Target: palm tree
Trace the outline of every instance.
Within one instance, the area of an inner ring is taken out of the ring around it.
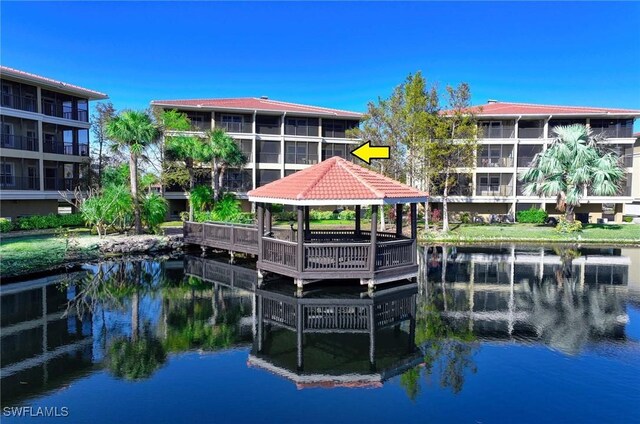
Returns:
[[[211,163],[211,169],[212,187],[214,194],[214,198],[217,202],[222,196],[222,187],[224,175],[227,169],[231,167],[241,167],[245,165],[248,159],[233,138],[226,134],[223,130],[218,128],[208,132],[209,144],[207,153],[208,159]]]
[[[552,130],[558,136],[549,148],[535,157],[530,168],[520,176],[521,181],[525,182],[524,195],[556,196],[556,208],[561,212],[565,212],[565,219],[569,222],[574,222],[574,208],[579,205],[586,188],[598,196],[611,196],[617,193],[624,176],[624,169],[620,166],[618,156],[612,152],[607,152],[598,145],[601,138],[593,135],[590,129],[580,124],[565,126],[557,126]]]
[[[129,162],[131,186],[131,193],[133,198],[134,208],[134,222],[136,234],[141,234],[142,230],[140,204],[138,194],[138,160],[145,148],[157,139],[158,129],[147,112],[127,110],[122,112],[107,123],[107,134],[114,143],[114,149],[128,149],[129,153]]]
[[[173,110],[169,110],[164,112],[161,116],[165,133],[165,147],[170,156],[174,159],[183,162],[188,173],[189,201],[189,220],[193,222],[194,216],[194,205],[190,197],[195,185],[195,162],[207,162],[209,158],[208,154],[209,150],[207,143],[202,138],[186,134],[183,132],[192,130],[192,124],[186,114]]]

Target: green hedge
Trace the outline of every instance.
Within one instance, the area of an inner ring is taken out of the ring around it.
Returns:
[[[309,216],[310,220],[326,220],[337,219],[337,215],[332,212],[334,211],[328,211],[312,210],[309,212]]]
[[[545,222],[548,216],[547,212],[545,210],[533,207],[527,210],[519,211],[516,214],[516,220],[521,223],[532,223],[541,224]]]
[[[11,230],[13,227],[13,225],[11,221],[5,218],[0,218],[0,233],[5,233],[11,231]]]
[[[275,221],[296,221],[297,219],[296,212],[292,211],[284,211],[280,212],[274,213],[273,217]]]
[[[46,229],[64,227],[69,227],[84,226],[85,222],[81,215],[82,214],[69,214],[61,215],[52,214],[48,215],[36,215],[23,217],[19,218],[12,222],[4,218],[0,218],[0,232],[4,233],[13,230],[27,230]]]
[[[348,220],[352,221],[355,220],[356,214],[356,212],[352,210],[344,210],[338,214],[338,218],[341,220]]]

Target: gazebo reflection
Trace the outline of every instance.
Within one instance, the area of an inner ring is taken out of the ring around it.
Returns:
[[[250,366],[258,367],[293,381],[298,388],[317,387],[378,387],[386,380],[407,370],[422,362],[422,356],[415,344],[415,323],[417,284],[395,285],[373,292],[355,288],[348,290],[342,285],[301,292],[293,292],[290,285],[273,283],[266,289],[256,289],[256,311],[257,332],[248,362]]]

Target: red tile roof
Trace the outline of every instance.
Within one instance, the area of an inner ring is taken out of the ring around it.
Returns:
[[[640,138],[640,132],[637,132],[633,134],[634,137],[639,138]]]
[[[320,163],[248,192],[249,201],[258,201],[299,205],[309,205],[388,204],[426,201],[427,194],[418,190],[348,161],[339,157],[333,157]]]
[[[470,108],[480,116],[519,115],[619,115],[640,116],[640,110],[593,107],[547,105],[520,103],[492,101],[480,106],[475,106]]]
[[[61,90],[66,90],[85,95],[87,98],[96,100],[109,98],[105,93],[92,90],[75,85],[52,79],[5,66],[0,65],[0,75],[9,76],[20,79],[24,79],[45,85],[52,86]]]
[[[182,107],[191,107],[214,108],[227,109],[250,110],[301,113],[316,115],[327,115],[340,117],[359,118],[363,115],[356,112],[292,103],[261,98],[221,98],[219,99],[198,99],[176,100],[152,100],[151,105]]]

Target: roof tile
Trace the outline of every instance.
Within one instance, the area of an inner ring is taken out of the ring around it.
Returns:
[[[219,98],[217,99],[196,99],[174,100],[154,100],[150,104],[164,106],[174,106],[178,107],[182,106],[193,107],[232,109],[257,110],[264,111],[289,112],[306,113],[341,117],[360,118],[362,115],[356,112],[306,105],[260,98]]]
[[[417,198],[426,200],[427,194],[419,190],[352,163],[340,157],[333,157],[324,161],[286,177],[248,192],[249,200],[253,201],[261,199],[277,199],[295,202],[331,200],[336,201],[380,201],[396,199]]]

